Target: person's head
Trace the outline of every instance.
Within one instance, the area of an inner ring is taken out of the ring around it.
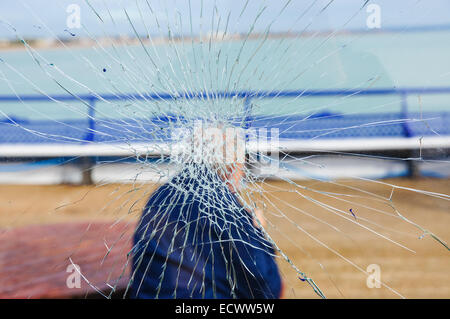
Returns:
[[[225,181],[232,192],[236,192],[240,189],[244,175],[245,161],[245,138],[242,129],[234,127],[228,127],[221,123],[204,123],[198,120],[194,126],[192,132],[192,137],[188,138],[184,144],[183,151],[183,161],[204,165],[213,170]]]

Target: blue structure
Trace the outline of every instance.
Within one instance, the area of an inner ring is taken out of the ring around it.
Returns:
[[[166,139],[167,132],[157,132],[160,128],[168,125],[169,117],[147,119],[139,123],[142,127],[136,126],[136,122],[128,119],[112,120],[96,120],[96,102],[101,100],[116,101],[135,100],[168,101],[178,99],[227,99],[238,98],[244,101],[244,117],[238,120],[247,127],[279,127],[280,139],[321,139],[372,138],[430,136],[450,136],[450,98],[448,112],[428,112],[421,114],[408,112],[407,97],[411,95],[442,94],[450,94],[450,87],[433,87],[431,88],[408,88],[317,90],[274,91],[199,92],[190,94],[182,93],[174,95],[168,93],[108,95],[97,96],[90,94],[74,96],[70,95],[57,95],[49,97],[41,95],[0,96],[0,102],[49,102],[53,100],[69,102],[83,102],[89,105],[88,116],[83,120],[67,120],[63,122],[47,120],[25,120],[10,118],[0,119],[0,144],[35,143],[60,143],[131,142],[148,142],[157,139],[158,141]],[[252,99],[264,99],[310,97],[355,96],[385,96],[387,95],[400,96],[402,103],[401,112],[389,113],[361,114],[343,115],[324,112],[310,117],[305,122],[304,117],[297,115],[278,116],[274,118],[258,117],[252,115],[251,105]],[[408,121],[411,117],[419,120],[420,116],[433,119],[431,123],[426,124],[419,121]],[[431,125],[431,129],[426,125]]]

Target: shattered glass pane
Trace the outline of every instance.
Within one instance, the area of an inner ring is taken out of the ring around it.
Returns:
[[[411,279],[401,271],[413,264],[437,262],[431,266],[413,268],[418,273],[430,270],[427,290],[442,282],[437,296],[450,296],[445,269],[448,265],[449,154],[450,28],[432,21],[445,21],[438,9],[421,1],[346,1],[266,1],[258,0],[114,1],[76,0],[54,2],[21,0],[0,12],[0,37],[9,45],[0,51],[0,183],[57,184],[94,184],[60,191],[49,190],[48,205],[39,200],[40,188],[26,200],[13,194],[25,191],[18,186],[1,186],[0,238],[19,234],[25,225],[88,221],[73,232],[76,243],[56,257],[57,267],[73,266],[88,287],[82,293],[114,297],[181,298],[262,298],[326,296],[337,297],[358,296],[423,296],[402,283]],[[97,245],[103,258],[97,263],[89,264],[82,252],[85,245]],[[373,264],[387,274],[371,283],[382,290],[369,290]],[[0,270],[12,266],[0,257]],[[31,289],[23,293],[30,298],[40,294]],[[27,20],[13,15],[19,9]],[[0,247],[0,253],[15,250]],[[71,210],[80,216],[68,216]]]

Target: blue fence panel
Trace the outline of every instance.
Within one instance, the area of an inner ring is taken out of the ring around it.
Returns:
[[[450,94],[450,87],[435,87],[431,88],[399,88],[320,90],[268,91],[204,92],[172,94],[167,93],[107,95],[94,96],[89,94],[76,96],[68,95],[45,96],[41,95],[0,96],[0,102],[39,102],[56,100],[61,101],[84,101],[88,107],[88,112],[85,120],[52,121],[48,120],[22,120],[11,118],[0,119],[0,143],[52,143],[127,142],[159,140],[165,140],[169,138],[167,130],[160,129],[168,126],[169,117],[148,119],[141,121],[96,119],[96,102],[102,99],[112,101],[139,100],[168,101],[177,99],[238,98],[243,100],[244,118],[238,119],[246,127],[278,127],[280,132],[280,138],[299,139],[324,138],[385,137],[407,137],[427,135],[450,135],[450,112],[409,113],[407,98],[412,95],[441,94]],[[307,118],[296,115],[271,117],[253,116],[252,111],[252,99],[260,99],[338,96],[382,96],[385,95],[395,95],[401,98],[402,108],[400,113],[384,113],[341,115],[324,112]],[[419,121],[426,117],[427,121]]]

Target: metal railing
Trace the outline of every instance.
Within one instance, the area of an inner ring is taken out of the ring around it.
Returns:
[[[85,103],[88,107],[88,129],[84,142],[92,142],[95,140],[96,114],[96,103],[100,101],[122,101],[126,100],[147,101],[169,101],[183,99],[191,100],[196,99],[243,99],[243,105],[244,123],[247,128],[250,126],[251,106],[252,99],[296,98],[305,97],[326,97],[341,96],[345,97],[360,96],[399,96],[401,105],[400,114],[404,119],[408,119],[408,96],[415,95],[450,94],[450,87],[431,87],[427,88],[388,88],[366,89],[350,89],[316,90],[252,91],[212,92],[181,93],[175,94],[163,93],[141,94],[104,94],[98,95],[92,94],[70,95],[54,95],[50,96],[40,95],[23,95],[19,96],[9,95],[0,95],[0,103],[9,102],[35,102],[76,101]],[[92,155],[78,155],[84,168],[83,183],[91,183],[90,168]],[[403,121],[403,137],[407,138],[412,136],[407,121]],[[413,176],[416,169],[412,159],[409,163],[410,176]]]
[[[388,88],[366,89],[342,89],[320,90],[295,90],[273,91],[247,91],[213,92],[180,93],[176,94],[162,93],[140,94],[103,94],[97,95],[91,94],[69,95],[54,95],[50,96],[40,95],[0,95],[0,103],[5,102],[22,102],[80,101],[88,104],[88,133],[86,136],[86,141],[93,141],[95,132],[96,103],[103,100],[112,101],[134,100],[141,101],[167,101],[183,99],[191,100],[194,99],[228,99],[237,98],[243,100],[244,116],[245,114],[244,122],[248,128],[251,111],[251,100],[256,98],[260,99],[314,97],[322,97],[343,96],[347,97],[356,96],[379,96],[394,95],[399,97],[401,101],[401,114],[406,118],[408,111],[408,104],[407,100],[408,96],[413,95],[450,94],[450,87],[424,87],[422,88]],[[411,133],[406,122],[404,122],[404,137],[410,137]]]

